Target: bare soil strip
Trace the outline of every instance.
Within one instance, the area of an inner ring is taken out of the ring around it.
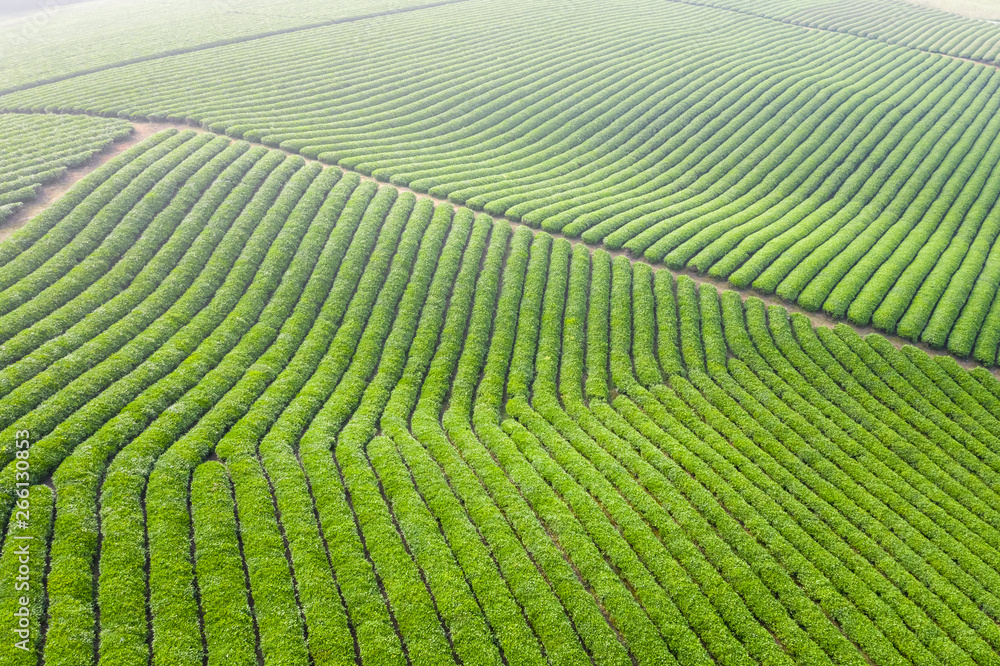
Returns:
[[[29,221],[63,196],[79,181],[118,155],[144,140],[156,132],[153,128],[134,123],[133,133],[127,137],[114,142],[98,154],[93,155],[84,165],[68,169],[58,179],[42,185],[35,199],[22,205],[9,217],[0,224],[0,242],[4,241]]]
[[[878,334],[886,338],[898,349],[906,345],[917,347],[932,356],[950,356],[966,370],[981,366],[977,361],[956,357],[945,349],[935,349],[922,342],[916,342],[867,326],[860,326],[845,320],[835,318],[823,312],[812,312],[772,294],[763,293],[751,288],[739,288],[724,280],[701,274],[689,269],[677,270],[638,257],[625,250],[610,251],[599,245],[588,244],[578,238],[571,238],[558,233],[547,232],[555,238],[564,239],[574,245],[581,244],[591,249],[608,252],[612,257],[625,256],[632,262],[645,264],[657,270],[668,270],[676,277],[683,275],[689,277],[698,285],[709,284],[721,291],[736,291],[744,298],[758,298],[768,305],[784,307],[789,313],[798,313],[808,317],[814,326],[832,328],[839,324],[848,325],[860,335]],[[193,122],[166,122],[137,120],[133,119],[134,132],[127,140],[117,143],[91,163],[69,172],[60,180],[45,186],[36,201],[19,209],[0,230],[0,242],[62,196],[78,181],[113,157],[148,137],[165,130],[191,131],[222,136]],[[464,207],[453,202],[416,191],[408,187],[393,185],[369,176],[300,155],[294,152],[255,142],[248,142],[252,145],[278,151],[327,168],[335,168],[347,173],[353,173],[362,180],[397,189],[431,201],[438,205],[449,205],[459,209]],[[515,229],[526,226],[534,233],[540,233],[538,229],[508,218],[490,216],[494,221],[504,220]],[[986,368],[1000,380],[1000,368]],[[487,215],[475,210],[476,215]]]

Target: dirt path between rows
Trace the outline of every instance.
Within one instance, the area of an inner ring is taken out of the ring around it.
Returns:
[[[689,270],[677,270],[637,257],[625,250],[614,251],[557,233],[546,232],[556,238],[562,238],[574,245],[584,245],[590,249],[608,252],[613,257],[624,256],[634,263],[645,264],[657,270],[668,270],[676,277],[683,275],[691,278],[695,283],[712,285],[720,291],[736,291],[743,299],[757,298],[770,306],[781,306],[790,313],[798,313],[807,317],[814,326],[832,328],[839,324],[845,324],[861,335],[877,334],[887,338],[897,349],[907,345],[917,347],[932,356],[949,356],[965,369],[972,369],[982,365],[973,360],[956,357],[946,350],[932,348],[926,344],[912,341],[878,330],[871,326],[858,326],[846,320],[837,319],[823,312],[812,312],[772,294],[765,294],[753,289],[739,288],[722,279],[718,279]],[[37,200],[17,211],[0,230],[0,242],[68,191],[78,181],[116,155],[160,131],[177,130],[224,136],[203,127],[194,122],[171,122],[131,120],[135,130],[132,135],[114,145],[89,164],[69,172],[59,181],[45,186]],[[324,167],[337,169],[345,173],[353,173],[363,181],[393,187],[401,192],[407,192],[424,199],[429,199],[437,205],[450,205],[458,209],[465,207],[447,200],[416,191],[408,187],[392,185],[369,176],[302,156],[297,153],[255,142],[247,142],[252,145],[278,151]],[[495,221],[503,220],[514,228],[527,227],[534,233],[540,233],[538,229],[504,217],[488,216]],[[1000,368],[986,368],[1000,380]],[[477,215],[487,215],[475,210]]]
[[[65,171],[59,178],[43,185],[35,199],[22,205],[9,217],[0,224],[0,242],[4,241],[42,211],[62,197],[79,181],[118,155],[159,131],[150,126],[134,123],[132,134],[111,144],[102,151],[96,154],[85,164]]]

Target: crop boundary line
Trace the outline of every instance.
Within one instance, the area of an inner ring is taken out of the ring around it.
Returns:
[[[869,41],[882,43],[928,54],[990,67],[1000,70],[1000,63],[972,59],[950,54],[909,45],[904,43],[883,38],[857,34],[845,30],[828,27],[817,27],[806,25],[787,19],[773,17],[741,9],[704,4],[693,0],[666,0],[672,4],[684,5],[733,13],[794,27],[809,31],[823,32],[853,37]],[[942,10],[938,11],[971,21],[977,20]]]
[[[411,6],[356,16],[324,20],[246,36],[212,41],[188,47],[158,52],[153,54],[119,61],[103,66],[89,68],[0,89],[0,97],[13,93],[45,86],[51,84],[132,65],[160,60],[187,54],[316,29],[445,6],[464,3],[471,0],[441,0],[424,5]],[[737,14],[811,31],[818,31],[850,36],[859,39],[896,46],[928,54],[1000,69],[1000,63],[977,60],[908,45],[882,38],[856,34],[843,30],[826,27],[812,27],[788,20],[728,7],[714,6],[686,0],[666,0],[670,3]],[[958,15],[962,18],[972,21],[978,20]],[[231,13],[252,14],[237,11]]]
[[[187,54],[299,32],[337,25],[356,22],[466,2],[471,0],[440,0],[423,5],[402,7],[369,14],[316,21],[286,28],[226,39],[212,41],[188,47],[165,51],[120,61],[103,66],[84,69],[31,82],[0,89],[0,97],[13,93],[88,75],[120,68],[135,64],[154,61]]]
[[[83,178],[104,165],[112,159],[132,148],[154,134],[154,130],[134,126],[133,133],[123,138],[111,140],[103,149],[97,151],[82,165],[67,168],[56,178],[40,185],[34,199],[23,203],[0,224],[0,242],[4,241],[14,232],[21,228],[31,219],[53,204],[67,193]]]
[[[505,221],[515,231],[524,226],[534,234],[547,233],[555,239],[566,239],[573,246],[582,245],[593,251],[601,250],[613,257],[624,256],[632,263],[644,264],[655,270],[668,270],[675,278],[686,275],[698,285],[708,284],[720,291],[736,291],[743,299],[758,298],[768,306],[780,306],[790,314],[803,314],[815,325],[831,329],[838,325],[846,325],[863,337],[874,333],[884,337],[897,348],[913,346],[933,357],[944,356],[951,358],[967,371],[982,366],[1000,380],[1000,367],[987,368],[971,358],[961,358],[949,352],[946,348],[936,349],[925,343],[914,341],[867,326],[859,326],[847,319],[836,318],[822,311],[810,311],[791,301],[747,287],[737,287],[726,280],[699,273],[693,269],[676,269],[638,257],[626,249],[612,250],[558,232],[546,231],[506,217],[492,215],[403,186],[391,184],[360,172],[304,156],[296,152],[243,139],[237,139],[201,126],[194,121],[157,121],[129,118],[135,130],[129,138],[112,143],[99,157],[82,166],[67,171],[62,178],[42,187],[36,200],[15,212],[0,228],[0,234],[4,231],[16,231],[70,190],[78,181],[120,153],[161,131],[178,130],[224,136],[232,141],[244,141],[252,146],[260,147],[302,159],[308,164],[316,164],[356,175],[363,182],[371,182],[380,187],[392,187],[400,193],[410,193],[417,197],[431,200],[435,205],[450,205],[456,210],[468,209],[478,216],[485,215],[494,222]],[[60,112],[2,111],[0,115],[84,115],[94,117],[112,117],[87,112]],[[463,3],[468,0],[452,0]],[[0,235],[0,242],[6,240]]]
[[[0,89],[0,98],[9,94],[146,62],[151,62],[188,54],[300,32],[440,7],[465,3],[471,0],[441,0],[423,5],[403,7],[369,14],[316,21],[291,27],[228,39],[223,39],[119,61],[102,66],[84,69]],[[878,37],[856,34],[836,28],[807,26],[793,21],[729,7],[714,6],[688,0],[667,0],[668,3],[731,13],[811,31],[817,31],[848,36],[867,41],[878,42],[927,54],[1000,69],[1000,63],[972,59],[932,50],[925,49]],[[967,17],[959,16],[972,22],[978,20]],[[253,14],[236,10],[231,13]]]

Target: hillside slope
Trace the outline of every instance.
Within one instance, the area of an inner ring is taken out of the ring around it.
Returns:
[[[35,536],[33,555],[50,563],[31,575],[34,642],[47,664],[204,663],[335,663],[396,664],[993,663],[1000,652],[996,474],[1000,466],[1000,383],[990,374],[840,327],[814,329],[806,318],[617,257],[375,184],[280,153],[205,134],[167,131],[114,158],[23,231],[45,239],[20,253],[0,244],[0,493],[7,530],[0,571],[17,571],[16,536]],[[16,518],[17,483],[30,483],[31,521]],[[14,441],[31,440],[29,481],[22,480]],[[0,589],[0,622],[12,623],[17,593]],[[36,656],[3,644],[4,664],[35,663]],[[103,201],[98,216],[80,215]]]
[[[500,5],[469,1],[286,34],[134,64],[2,96],[0,108],[191,121],[230,135],[281,147],[491,213],[635,254],[670,267],[691,269],[891,333],[991,365],[997,363],[992,328],[1000,312],[997,233],[1000,228],[1000,122],[997,68],[944,54],[954,50],[939,41],[994,45],[990,24],[952,17],[929,34],[924,10],[907,5],[921,20],[911,26],[893,2],[877,6],[874,18],[827,3],[771,3],[724,1],[713,7],[684,2],[513,2]],[[876,18],[898,13],[902,22],[885,38]],[[849,27],[829,17],[850,16]],[[959,49],[957,55],[991,58]]]

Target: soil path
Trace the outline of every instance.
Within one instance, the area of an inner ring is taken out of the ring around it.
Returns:
[[[683,275],[689,277],[698,285],[709,284],[721,291],[736,291],[744,298],[758,298],[768,305],[782,307],[790,313],[799,313],[809,318],[813,325],[831,328],[839,324],[848,325],[860,335],[878,334],[886,338],[897,348],[909,345],[921,349],[932,356],[950,356],[966,370],[981,366],[974,360],[956,357],[946,350],[933,348],[923,343],[911,341],[876,329],[870,326],[859,326],[845,320],[835,318],[823,312],[812,312],[772,294],[766,294],[750,288],[739,288],[722,279],[715,278],[689,270],[677,270],[637,257],[625,250],[610,251],[599,245],[588,244],[578,238],[567,237],[558,233],[547,232],[555,238],[563,238],[575,246],[581,244],[591,249],[608,252],[612,257],[625,256],[632,262],[645,264],[657,270],[669,270],[675,277]],[[184,130],[222,136],[193,122],[170,122],[131,120],[136,131],[124,140],[116,143],[89,164],[69,172],[61,179],[44,187],[37,200],[17,211],[0,230],[0,242],[42,210],[63,195],[78,181],[113,157],[148,137],[165,130]],[[394,187],[401,192],[407,192],[424,199],[429,199],[437,205],[444,204],[459,208],[464,207],[450,201],[419,192],[407,187],[392,185],[369,176],[302,156],[294,152],[254,142],[247,143],[278,151],[327,168],[335,168],[347,173],[353,173],[363,181]],[[534,233],[539,233],[538,229],[507,218],[490,216],[494,221],[504,220],[514,228],[527,227]],[[989,371],[1000,379],[1000,368],[993,368]],[[476,215],[487,215],[476,210]]]
[[[155,128],[134,122],[133,134],[110,144],[107,148],[91,157],[86,163],[78,167],[67,169],[59,178],[43,185],[39,190],[35,199],[22,205],[10,216],[0,224],[0,242],[4,241],[34,217],[65,194],[78,182],[86,176],[118,155],[157,132]]]

